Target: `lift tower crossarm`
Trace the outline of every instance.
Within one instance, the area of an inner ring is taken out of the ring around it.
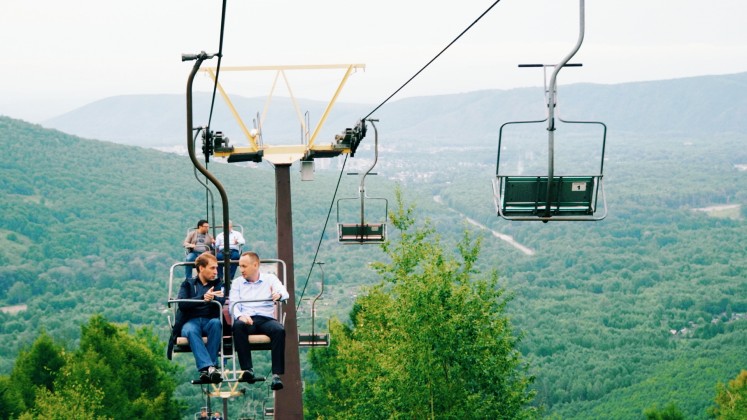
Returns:
[[[216,79],[216,69],[211,67],[201,70],[208,74],[216,84],[221,94],[245,136],[249,142],[249,146],[235,147],[230,151],[215,152],[215,156],[226,157],[231,161],[231,155],[254,154],[261,151],[263,158],[275,164],[290,164],[307,156],[313,152],[326,156],[332,156],[352,152],[349,147],[337,147],[333,144],[325,145],[316,145],[315,141],[330,112],[337,100],[341,91],[351,74],[358,69],[365,69],[365,64],[320,64],[316,65],[293,65],[237,66],[221,67],[221,72],[240,71],[274,71],[278,72],[273,83],[260,123],[260,128],[274,92],[278,77],[282,75],[291,96],[291,100],[304,132],[307,130],[298,105],[285,75],[285,71],[296,70],[314,70],[345,69],[344,75],[307,142],[303,145],[260,145],[258,141],[261,133],[257,132],[253,133],[249,130],[220,83]]]
[[[251,145],[251,152],[256,152],[258,149],[258,145],[256,141],[256,136],[252,136],[251,132],[247,128],[229,97],[219,82],[217,82],[216,77],[215,68],[206,68],[202,70],[208,73],[215,83],[220,93],[240,127],[245,136],[248,138]]]

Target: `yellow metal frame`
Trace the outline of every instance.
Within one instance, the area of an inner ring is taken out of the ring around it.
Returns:
[[[315,70],[344,69],[345,73],[341,81],[320,118],[306,144],[296,145],[259,145],[259,133],[252,133],[243,121],[228,95],[220,83],[216,81],[216,67],[208,67],[200,70],[209,75],[216,84],[218,90],[248,141],[249,146],[236,147],[230,152],[215,152],[216,157],[226,157],[236,154],[256,153],[262,149],[264,158],[274,164],[290,164],[308,155],[310,151],[321,152],[327,154],[338,154],[351,153],[349,148],[335,148],[331,143],[327,145],[316,145],[315,141],[331,110],[336,102],[343,87],[352,73],[358,69],[365,69],[365,64],[322,64],[319,65],[249,66],[221,67],[220,71],[275,71],[276,74],[259,122],[260,128],[264,121],[279,78],[282,77],[290,95],[291,100],[304,133],[308,133],[309,129],[306,125],[296,99],[291,88],[285,72],[293,70]]]

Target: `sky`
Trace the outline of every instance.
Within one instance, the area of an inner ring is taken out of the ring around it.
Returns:
[[[221,0],[0,0],[0,43],[4,57],[0,66],[0,114],[37,123],[111,96],[141,94],[184,94],[192,62],[181,62],[181,53],[219,52]],[[334,64],[365,64],[365,69],[352,74],[337,101],[378,105],[411,77],[496,1],[492,0],[375,0],[227,0],[222,66]],[[583,67],[562,69],[557,83],[595,83],[610,84],[742,72],[747,71],[747,3],[743,0],[590,0],[585,2],[585,39],[573,62],[583,63]],[[540,69],[518,69],[520,63],[557,63],[574,47],[579,35],[579,0],[501,0],[468,32],[391,100],[411,97],[543,85],[543,75]],[[339,70],[286,72],[292,94],[300,98],[329,100],[343,75]],[[251,97],[267,95],[272,87],[274,72],[224,72],[219,79],[228,93]],[[213,85],[202,72],[195,80],[195,91],[211,91]],[[279,83],[274,95],[287,96],[288,88]],[[202,66],[216,66],[216,58]]]

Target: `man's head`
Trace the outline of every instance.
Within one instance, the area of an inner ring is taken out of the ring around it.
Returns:
[[[195,267],[197,268],[198,276],[202,277],[205,280],[211,280],[215,278],[217,274],[218,266],[217,258],[213,254],[206,252],[197,257],[195,261]]]
[[[260,259],[257,253],[251,251],[247,251],[242,254],[239,261],[239,267],[242,275],[245,279],[250,280],[257,280],[259,271]]]
[[[203,219],[204,220],[199,220],[197,224],[197,229],[200,233],[204,233],[203,234],[208,232],[209,225],[208,221]]]
[[[232,231],[233,231],[233,224],[231,220],[229,220],[228,224],[229,232]]]

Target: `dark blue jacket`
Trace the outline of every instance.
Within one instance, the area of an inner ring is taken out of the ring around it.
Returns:
[[[183,325],[190,319],[202,317],[211,318],[220,317],[220,311],[218,306],[211,302],[179,302],[171,335],[167,349],[167,358],[171,360],[176,338],[180,336]],[[224,287],[223,281],[217,279],[211,280],[204,287],[195,277],[186,280],[181,284],[179,292],[177,296],[178,299],[195,299],[202,300],[206,291],[213,287],[213,291]],[[224,305],[226,301],[226,292],[224,289],[224,297],[217,297],[214,299]]]

